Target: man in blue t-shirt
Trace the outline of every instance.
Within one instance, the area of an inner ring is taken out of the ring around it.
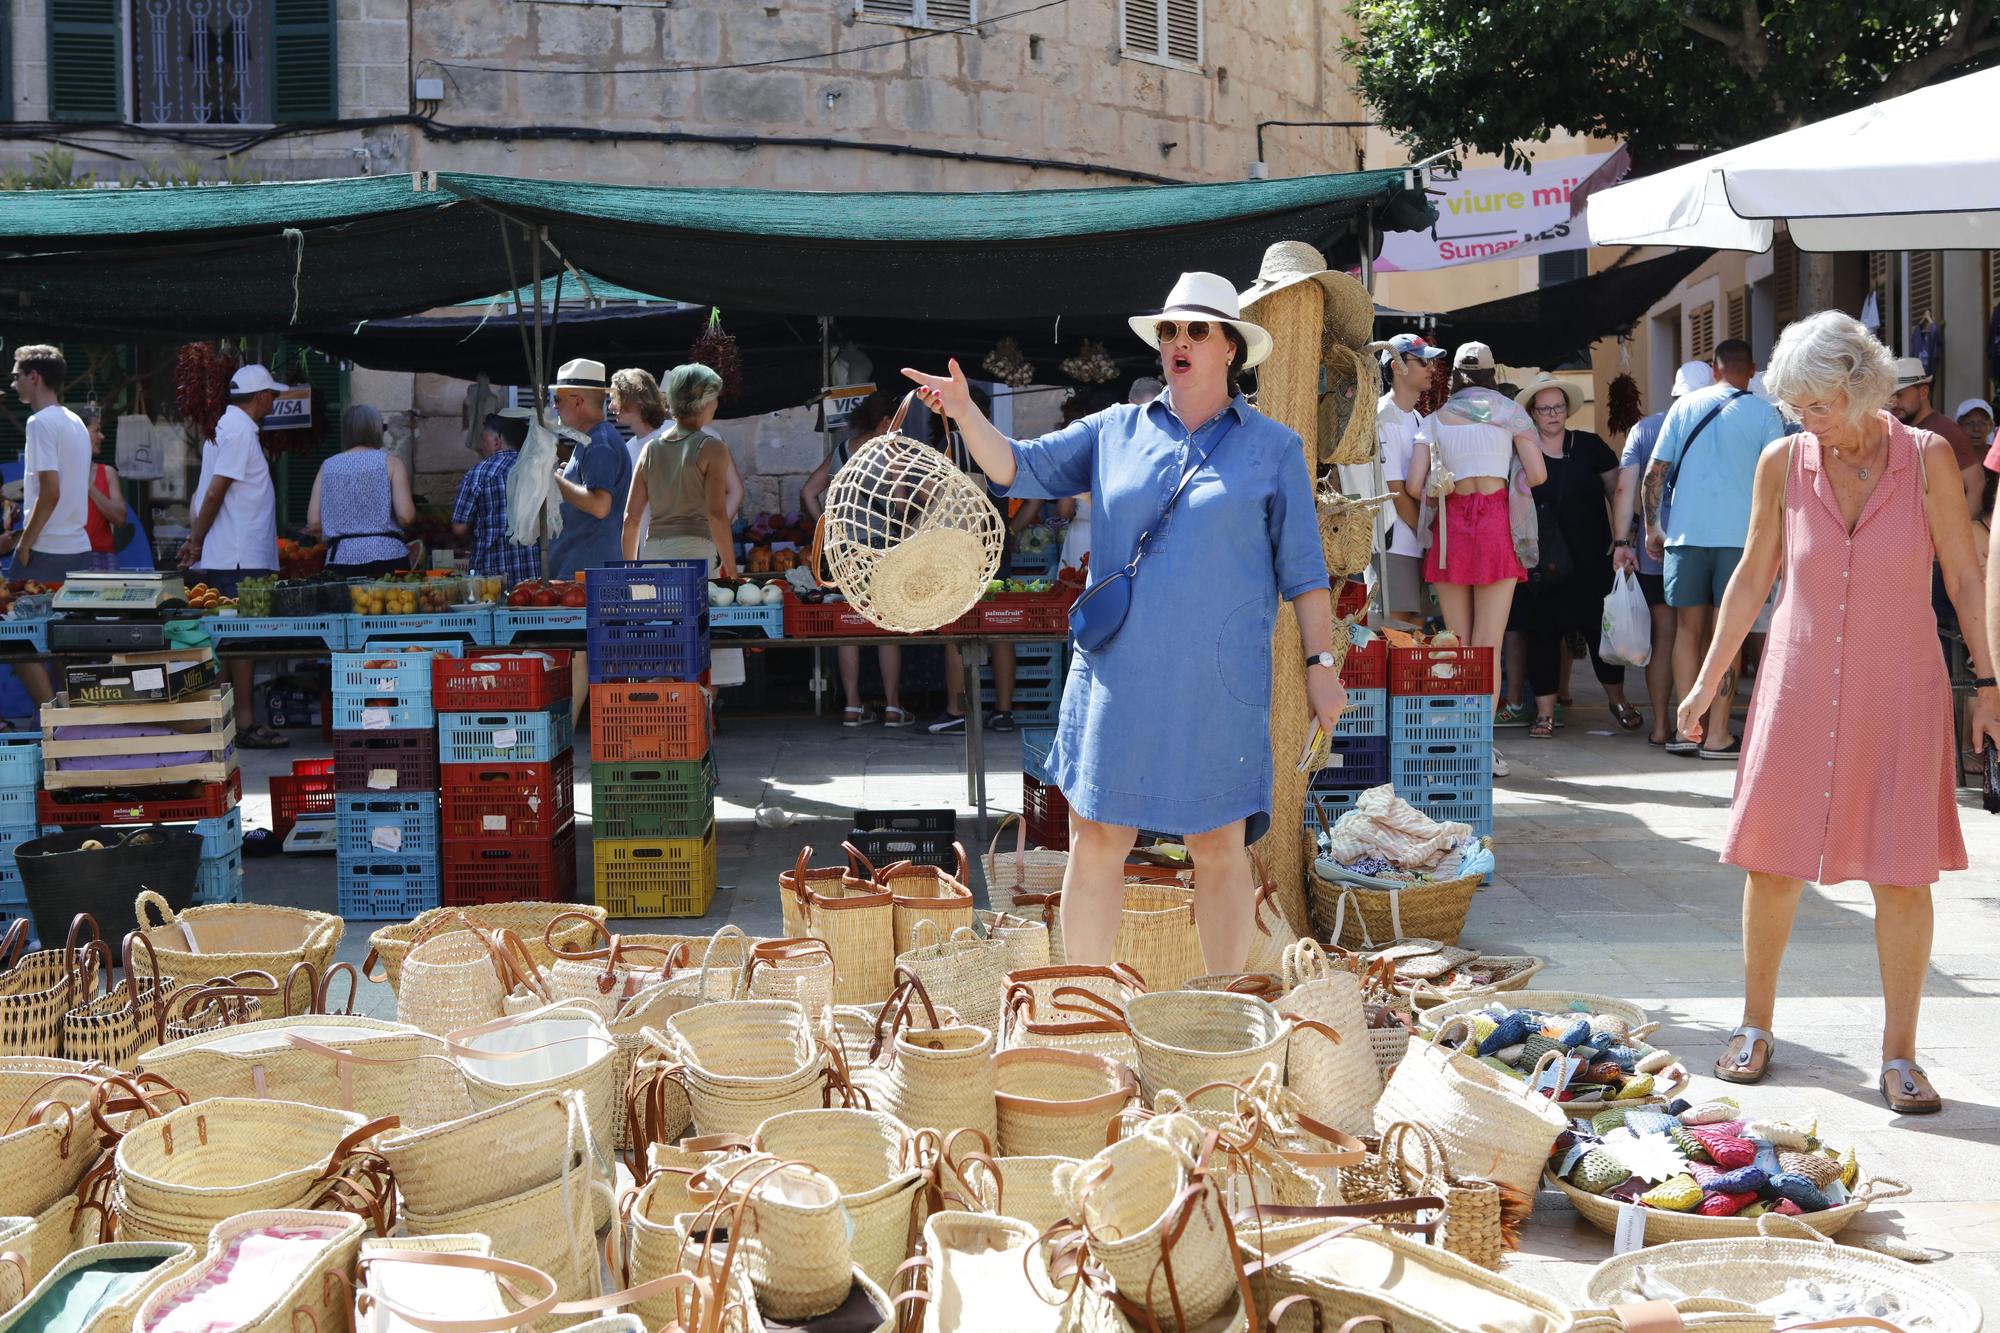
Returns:
[[[1677,700],[1691,692],[1712,633],[1717,609],[1746,544],[1756,467],[1764,447],[1788,433],[1777,409],[1747,389],[1756,368],[1748,343],[1730,338],[1715,349],[1715,385],[1682,396],[1669,410],[1643,482],[1647,552],[1663,560],[1665,600],[1675,609],[1674,683]],[[1733,762],[1741,755],[1730,721],[1736,676],[1733,662],[1719,689],[1699,746],[1676,735],[1666,747],[1669,753]],[[1662,504],[1668,478],[1676,474],[1670,502],[1663,515]]]
[[[579,358],[564,364],[553,387],[556,412],[563,425],[588,437],[555,472],[555,485],[562,501],[563,528],[550,545],[550,562],[554,578],[573,578],[579,570],[610,565],[621,559],[622,513],[632,474],[632,463],[619,432],[606,419],[604,409],[609,386],[603,363]]]

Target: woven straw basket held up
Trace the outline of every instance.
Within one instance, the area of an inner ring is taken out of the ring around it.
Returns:
[[[861,615],[887,630],[924,633],[955,620],[972,607],[997,571],[1005,536],[999,512],[977,484],[956,469],[942,452],[899,433],[914,393],[906,396],[884,434],[861,445],[834,477],[815,544],[831,578]],[[818,568],[819,560],[809,558],[808,568]]]

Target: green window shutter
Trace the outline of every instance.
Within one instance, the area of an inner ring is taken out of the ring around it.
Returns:
[[[121,0],[48,0],[48,59],[50,118],[63,121],[116,122],[124,119],[124,106],[120,27]]]
[[[282,489],[279,497],[281,529],[299,528],[305,524],[312,482],[324,460],[340,452],[340,418],[345,409],[348,373],[338,361],[280,338],[273,350],[271,365],[274,376],[286,383],[310,383],[317,392],[324,415],[309,447],[290,449],[280,456],[276,469]],[[302,380],[298,373],[302,355],[305,373]]]
[[[276,123],[334,120],[339,114],[334,0],[272,0],[273,56],[272,64],[273,118]]]

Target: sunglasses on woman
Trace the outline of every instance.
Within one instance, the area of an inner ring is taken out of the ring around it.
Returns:
[[[1184,329],[1190,342],[1198,344],[1205,341],[1210,335],[1213,325],[1206,321],[1192,321],[1184,325],[1172,320],[1161,320],[1156,323],[1156,336],[1159,342],[1164,343],[1174,341]]]

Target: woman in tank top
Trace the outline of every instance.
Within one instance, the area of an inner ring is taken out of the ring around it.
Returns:
[[[408,472],[402,460],[384,452],[384,423],[378,410],[363,403],[348,407],[342,418],[342,452],[325,460],[315,478],[309,500],[306,531],[323,535],[328,547],[326,568],[351,576],[370,577],[412,567],[413,557],[402,530],[417,517]]]
[[[676,367],[667,379],[664,402],[675,424],[646,443],[635,467],[627,500],[623,539],[624,558],[640,559],[642,527],[646,531],[642,552],[646,559],[704,559],[711,573],[734,579],[736,571],[727,502],[729,454],[726,444],[705,429],[716,413],[723,382],[714,370],[695,362]]]

